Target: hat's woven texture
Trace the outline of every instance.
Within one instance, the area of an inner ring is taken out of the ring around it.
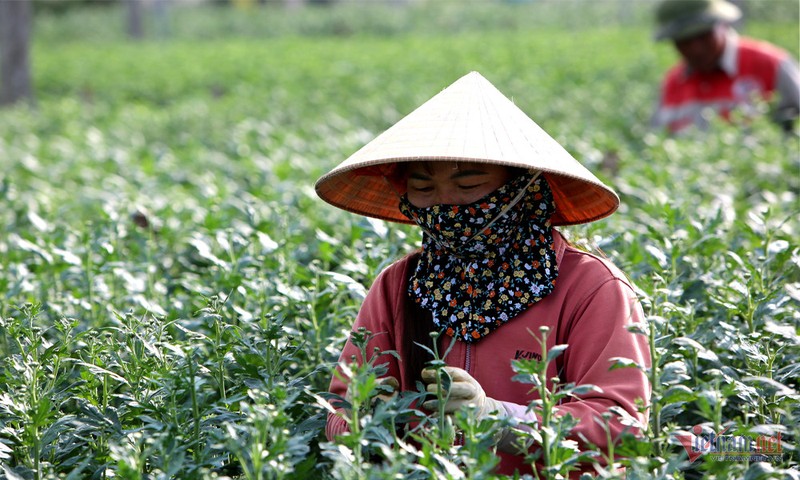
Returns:
[[[342,209],[372,217],[404,223],[411,223],[398,209],[399,195],[384,175],[391,173],[394,163],[414,161],[452,161],[497,164],[543,171],[553,191],[557,210],[551,221],[555,226],[584,223],[606,217],[615,211],[620,203],[617,195],[577,161],[559,144],[479,73],[472,71],[432,98],[363,147],[342,163],[317,181],[315,189],[321,198]]]

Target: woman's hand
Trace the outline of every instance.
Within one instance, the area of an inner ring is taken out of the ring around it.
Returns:
[[[386,402],[387,401],[397,394],[399,387],[399,381],[394,377],[388,376],[377,379],[375,390],[379,393],[371,398],[371,402],[373,405],[378,401]],[[352,397],[349,385],[345,396],[345,400],[348,404],[352,404]]]
[[[491,414],[498,418],[506,418],[509,414],[501,402],[486,396],[485,392],[479,383],[463,369],[448,366],[442,368],[451,379],[446,402],[443,408],[445,413],[451,414],[464,406],[476,407],[477,411],[477,418],[481,419]],[[521,455],[528,451],[532,443],[531,437],[513,426],[507,426],[500,429],[494,439],[495,444],[500,451],[517,455]],[[436,371],[432,369],[424,369],[421,375],[428,393],[437,394],[437,378]],[[423,403],[424,408],[431,411],[436,411],[439,407],[439,399],[433,399]]]
[[[396,395],[399,388],[399,381],[394,377],[388,376],[377,379],[377,383],[379,394],[373,398],[373,405],[377,399],[384,402],[389,401],[389,400]]]
[[[444,372],[452,378],[448,391],[447,400],[443,408],[445,413],[452,413],[465,406],[477,407],[478,417],[482,418],[492,413],[504,415],[505,411],[501,403],[487,396],[478,382],[463,369],[448,366],[443,368]],[[426,386],[428,393],[437,394],[437,378],[436,371],[432,369],[426,369],[421,372],[422,379]],[[440,409],[438,399],[432,399],[423,403],[423,408],[433,411]]]

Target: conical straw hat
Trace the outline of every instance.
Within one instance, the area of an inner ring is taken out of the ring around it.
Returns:
[[[458,80],[395,124],[318,180],[315,186],[318,195],[330,204],[351,212],[395,222],[412,223],[398,210],[399,196],[387,177],[398,162],[427,161],[453,161],[503,165],[542,171],[550,184],[556,204],[556,211],[551,220],[553,225],[569,225],[589,222],[606,217],[617,209],[620,201],[614,191],[605,185],[479,73],[471,72]]]

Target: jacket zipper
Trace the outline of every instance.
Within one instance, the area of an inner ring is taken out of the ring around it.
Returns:
[[[466,342],[464,369],[467,373],[471,374],[470,370],[471,364],[471,344]],[[463,431],[458,431],[454,440],[454,445],[464,445]]]

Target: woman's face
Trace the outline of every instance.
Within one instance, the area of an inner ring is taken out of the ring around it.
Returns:
[[[462,205],[472,203],[501,187],[511,179],[511,173],[508,167],[503,166],[461,162],[410,162],[406,172],[407,176],[406,184],[409,203],[422,209],[437,204],[452,205]]]

